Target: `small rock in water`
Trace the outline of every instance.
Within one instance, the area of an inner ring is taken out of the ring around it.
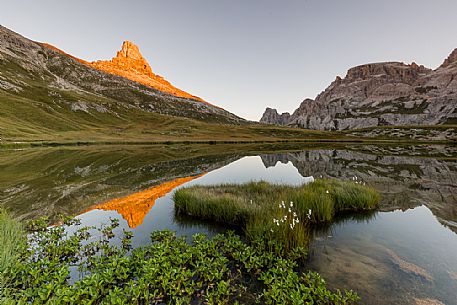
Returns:
[[[389,255],[392,262],[401,270],[406,273],[421,277],[422,278],[428,281],[432,282],[433,278],[426,270],[421,267],[414,264],[406,261],[399,257],[396,253],[389,249],[387,251]]]
[[[415,304],[418,305],[446,305],[438,300],[432,299],[428,299],[430,298],[424,299],[414,298]]]
[[[456,281],[457,281],[457,272],[447,271],[449,272],[447,272],[450,278]]]

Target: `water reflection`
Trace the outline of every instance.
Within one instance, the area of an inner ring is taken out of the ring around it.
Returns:
[[[114,199],[94,206],[89,210],[95,210],[95,209],[107,211],[116,211],[127,223],[130,228],[135,228],[142,224],[146,215],[147,215],[157,199],[166,195],[174,189],[183,184],[203,176],[205,174],[200,174],[200,175],[175,179],[176,180],[169,181],[153,187],[124,197]]]
[[[291,162],[304,177],[309,175],[349,179],[356,175],[380,191],[383,197],[381,210],[388,211],[399,209],[405,210],[424,204],[432,210],[442,223],[447,225],[453,230],[457,231],[457,151],[455,147],[436,147],[423,146],[403,148],[399,147],[381,148],[377,146],[362,146],[359,150],[339,149],[324,149],[278,154],[266,154],[261,156],[263,163],[266,167],[274,166],[278,163],[286,163]]]
[[[47,148],[16,151],[0,150],[0,204],[8,209],[13,216],[19,219],[29,219],[44,216],[55,218],[58,214],[71,215],[77,215],[97,204],[128,195],[174,179],[197,175],[219,168],[241,157],[227,147],[225,155],[217,151],[209,151],[207,146],[184,147],[177,146],[156,146],[142,147],[135,146]]]
[[[83,225],[97,225],[109,222],[110,217],[120,218],[120,229],[131,229],[134,233],[133,246],[137,247],[149,243],[149,233],[154,230],[169,229],[186,236],[196,233],[214,234],[228,229],[217,224],[175,217],[172,195],[176,188],[199,184],[240,183],[255,180],[264,180],[276,183],[299,184],[305,182],[308,176],[349,179],[356,175],[380,191],[383,199],[380,211],[364,213],[338,215],[334,223],[315,228],[308,266],[320,272],[332,287],[357,289],[366,304],[415,304],[415,299],[435,298],[448,305],[457,304],[457,212],[457,147],[424,145],[408,147],[363,145],[359,146],[287,148],[276,154],[275,149],[253,148],[246,150],[215,145],[203,147],[120,147],[105,149],[52,149],[0,153],[0,201],[20,219],[59,213],[76,214],[90,210],[80,215]]]

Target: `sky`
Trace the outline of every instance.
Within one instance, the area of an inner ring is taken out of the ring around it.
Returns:
[[[247,119],[258,120],[266,107],[276,108],[280,112],[295,110],[304,98],[314,98],[332,82],[337,75],[344,77],[350,67],[372,62],[390,61],[415,62],[431,68],[438,67],[457,45],[457,0],[449,0],[236,0],[92,0],[67,1],[57,0],[0,0],[0,24],[33,40],[49,43],[77,57],[87,60],[111,59],[125,40],[133,41],[150,64],[155,73],[163,76],[177,87]]]

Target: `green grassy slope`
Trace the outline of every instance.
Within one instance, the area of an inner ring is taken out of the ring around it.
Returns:
[[[84,141],[159,141],[182,140],[231,140],[236,141],[251,140],[303,139],[338,138],[341,134],[323,132],[254,124],[250,125],[218,124],[205,122],[183,117],[178,117],[148,112],[137,109],[127,109],[123,107],[114,105],[109,112],[101,112],[93,108],[73,111],[64,105],[55,102],[15,96],[0,90],[0,132],[3,142],[26,141],[52,141],[61,142]],[[90,96],[85,96],[85,101],[89,100]]]

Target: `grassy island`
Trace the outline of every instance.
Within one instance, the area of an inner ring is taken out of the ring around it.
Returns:
[[[309,240],[309,230],[312,225],[322,223],[331,222],[336,214],[346,211],[359,211],[375,209],[381,197],[377,191],[354,178],[353,182],[333,179],[318,179],[311,183],[298,186],[292,186],[272,184],[265,182],[252,182],[244,184],[227,184],[211,186],[194,186],[177,190],[174,196],[176,211],[194,217],[211,220],[241,227],[244,231],[246,236],[251,241],[260,239],[273,240],[283,244],[286,250],[291,250],[298,246],[306,246]]]

